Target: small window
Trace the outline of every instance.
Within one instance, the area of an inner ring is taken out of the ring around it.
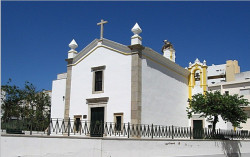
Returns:
[[[228,95],[229,95],[229,91],[225,91],[225,94]]]
[[[87,119],[87,115],[83,115],[83,119]]]
[[[116,116],[116,129],[117,131],[121,131],[121,124],[122,126],[121,120],[121,116]]]
[[[74,115],[74,130],[78,133],[81,129],[80,130],[81,124],[81,115]]]
[[[121,131],[122,130],[123,120],[123,113],[114,113],[114,117],[115,127],[116,131]]]
[[[95,88],[94,86],[95,91],[102,91],[102,86],[103,80],[102,82],[103,78],[102,80],[103,75],[103,71],[96,71],[95,74]]]
[[[106,67],[107,66],[101,66],[97,67],[92,67],[91,70],[93,73],[93,93],[99,93],[104,92],[104,71]]]
[[[76,122],[75,126],[76,124],[76,129],[75,129],[77,133],[79,131],[80,123],[81,123],[80,118],[76,118],[76,119],[75,123]]]

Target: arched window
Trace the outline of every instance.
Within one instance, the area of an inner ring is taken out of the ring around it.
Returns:
[[[201,82],[200,80],[201,78],[200,79],[201,71],[199,69],[195,71],[194,74],[194,85],[197,86],[201,85],[200,81]]]

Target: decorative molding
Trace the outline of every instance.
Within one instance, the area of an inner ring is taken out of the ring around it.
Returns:
[[[74,63],[80,59],[84,56],[92,49],[97,46],[98,42],[98,39],[96,39],[94,40],[83,49],[74,57]]]
[[[119,113],[114,113],[114,115],[123,115],[125,113],[121,112]]]
[[[186,78],[188,78],[188,77],[190,73],[189,71],[172,61],[166,58],[160,54],[150,48],[146,47],[145,48],[142,53],[142,56],[151,60],[161,65],[178,74]]]
[[[114,49],[110,47],[104,45],[101,45],[97,46],[89,52],[83,56],[83,57],[76,61],[73,61],[75,62],[67,66],[74,66],[78,64],[79,63],[93,52],[97,49],[101,47],[107,48],[108,49],[119,53],[125,55],[131,55],[131,53],[128,53],[120,51],[116,49]]]
[[[104,45],[108,47],[116,49],[125,53],[131,53],[130,49],[125,45],[119,43],[106,39],[104,39],[102,43]]]
[[[96,71],[101,71],[106,69],[106,66],[104,64],[103,66],[93,67],[91,68],[91,72]]]
[[[90,105],[92,104],[103,103],[101,104],[105,103],[106,105],[109,99],[109,97],[101,97],[99,98],[92,98],[86,99],[86,103]]]
[[[71,65],[73,62],[73,58],[68,58],[70,59],[65,59],[65,61],[66,61],[68,65],[66,66],[71,66]]]
[[[135,44],[137,45],[132,45],[128,46],[134,55],[135,51],[136,53],[140,52],[145,49],[145,47],[139,44]]]
[[[78,118],[82,119],[82,115],[74,115],[74,119]]]
[[[207,67],[205,59],[202,64],[201,62],[200,62],[198,58],[197,57],[193,64],[190,62],[189,64],[189,68],[193,68],[191,67],[195,66],[198,67],[196,66],[201,66],[203,69],[203,67]]]
[[[131,53],[130,49],[126,46],[110,40],[103,38],[103,40],[101,41],[98,39],[93,40],[93,41],[78,53],[74,58],[73,62],[72,62],[71,66],[75,66],[76,65],[80,62],[97,49],[101,47],[103,47],[119,53],[125,55],[131,55]]]

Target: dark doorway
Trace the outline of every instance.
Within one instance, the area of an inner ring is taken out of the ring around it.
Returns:
[[[121,121],[121,116],[116,116],[116,131],[121,131],[121,124],[122,126]]]
[[[98,107],[94,108],[91,108],[91,116],[90,133],[91,137],[103,137],[104,127],[104,107]]]
[[[201,120],[193,120],[193,138],[196,139],[202,139],[204,135],[203,125],[203,121]]]
[[[80,118],[75,118],[75,131],[78,133],[80,129],[80,126],[81,122]]]

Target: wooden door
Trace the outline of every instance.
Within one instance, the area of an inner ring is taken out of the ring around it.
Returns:
[[[104,107],[97,107],[95,108],[91,108],[91,116],[90,133],[91,137],[101,137],[103,136],[104,128]]]

